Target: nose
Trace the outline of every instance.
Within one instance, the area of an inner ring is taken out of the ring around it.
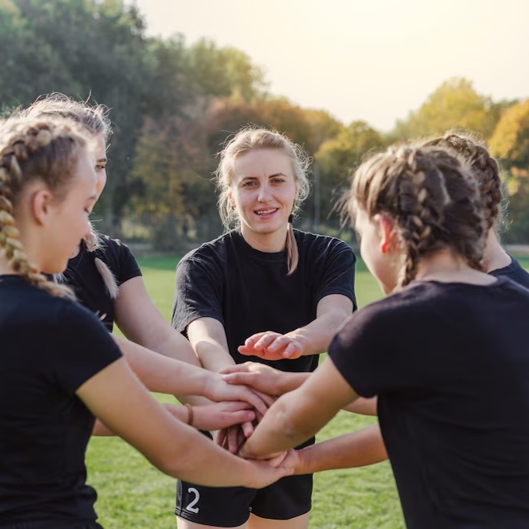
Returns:
[[[258,196],[258,201],[264,203],[269,202],[271,199],[271,191],[268,184],[265,184],[260,186]]]

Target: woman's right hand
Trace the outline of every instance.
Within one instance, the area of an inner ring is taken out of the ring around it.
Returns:
[[[225,382],[234,385],[243,385],[250,386],[256,390],[269,395],[279,396],[282,394],[288,374],[267,365],[255,362],[246,362],[241,364],[230,366],[220,372]]]
[[[245,385],[237,385],[224,380],[222,375],[215,373],[209,373],[207,383],[204,392],[204,396],[215,402],[236,401],[248,402],[262,417],[273,402],[272,398],[267,396],[265,391],[261,393],[259,388],[251,388]],[[232,366],[234,368],[239,366]]]
[[[274,458],[269,460],[246,460],[250,466],[250,478],[249,482],[245,483],[245,487],[258,489],[263,488],[273,483],[279,479],[293,474],[294,470],[286,461],[288,461],[287,456],[290,452],[285,452]]]

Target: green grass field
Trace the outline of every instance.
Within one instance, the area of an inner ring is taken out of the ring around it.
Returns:
[[[96,506],[102,525],[107,529],[137,528],[146,529],[174,529],[176,524],[173,514],[175,499],[175,482],[149,465],[141,455],[117,438],[94,438],[90,443],[88,451],[88,482],[97,489],[99,497]],[[389,463],[383,463],[372,467],[322,473],[316,476],[310,527],[314,529],[333,529],[344,528],[367,529],[396,529],[404,527],[401,511]],[[148,289],[158,307],[169,317],[174,289],[174,271],[177,260],[166,258],[146,258],[140,261]],[[353,431],[372,423],[372,419],[341,412],[319,435],[317,439],[322,440]],[[358,302],[360,307],[382,296],[377,283],[360,262],[357,268],[356,287]],[[529,269],[529,259],[521,259],[522,265]],[[160,397],[168,402],[173,402],[172,397]]]

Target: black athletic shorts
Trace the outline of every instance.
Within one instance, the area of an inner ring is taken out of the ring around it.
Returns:
[[[177,481],[177,494],[175,514],[183,519],[200,524],[221,527],[237,527],[246,523],[251,513],[262,518],[276,520],[288,520],[310,512],[313,483],[313,475],[286,476],[264,489],[251,489],[243,487],[208,487],[196,485],[187,482]],[[314,438],[301,445],[298,449],[314,444]]]

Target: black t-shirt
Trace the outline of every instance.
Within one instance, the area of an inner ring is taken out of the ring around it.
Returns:
[[[328,351],[336,367],[355,391],[364,398],[378,395],[378,410],[380,425],[395,476],[407,525],[409,529],[466,528],[522,529],[529,526],[529,291],[506,278],[502,278],[487,287],[457,283],[415,282],[403,290],[358,311],[335,337]]]
[[[299,252],[299,263],[295,272],[288,277],[286,252],[266,253],[253,249],[244,239],[238,230],[234,230],[209,243],[203,245],[185,256],[177,266],[175,302],[173,308],[173,326],[182,333],[194,319],[206,317],[217,319],[225,329],[230,353],[236,362],[240,363],[250,360],[264,362],[286,371],[304,372],[313,370],[317,367],[318,355],[268,362],[257,358],[242,355],[236,350],[251,335],[264,331],[274,331],[283,334],[307,325],[315,319],[317,306],[321,299],[332,294],[341,294],[352,300],[355,305],[354,288],[354,272],[355,256],[350,247],[341,240],[294,230]]]
[[[0,525],[33,521],[67,522],[96,520],[96,516],[93,506],[97,493],[86,484],[85,452],[94,423],[94,417],[75,393],[82,384],[121,356],[120,350],[94,315],[78,304],[65,299],[53,297],[17,276],[0,276],[0,396]]]
[[[511,257],[512,261],[509,265],[503,268],[494,270],[489,273],[496,277],[507,277],[513,281],[529,289],[529,273],[523,268],[520,265],[517,260]]]
[[[132,278],[143,275],[133,255],[127,246],[117,239],[113,239],[107,236],[101,236],[101,247],[93,252],[88,252],[84,240],[81,244],[80,251],[77,256],[69,260],[64,276],[67,284],[73,288],[80,303],[96,314],[104,324],[111,333],[115,319],[113,301],[96,266],[95,259],[98,258],[106,264],[115,277],[118,286]]]

